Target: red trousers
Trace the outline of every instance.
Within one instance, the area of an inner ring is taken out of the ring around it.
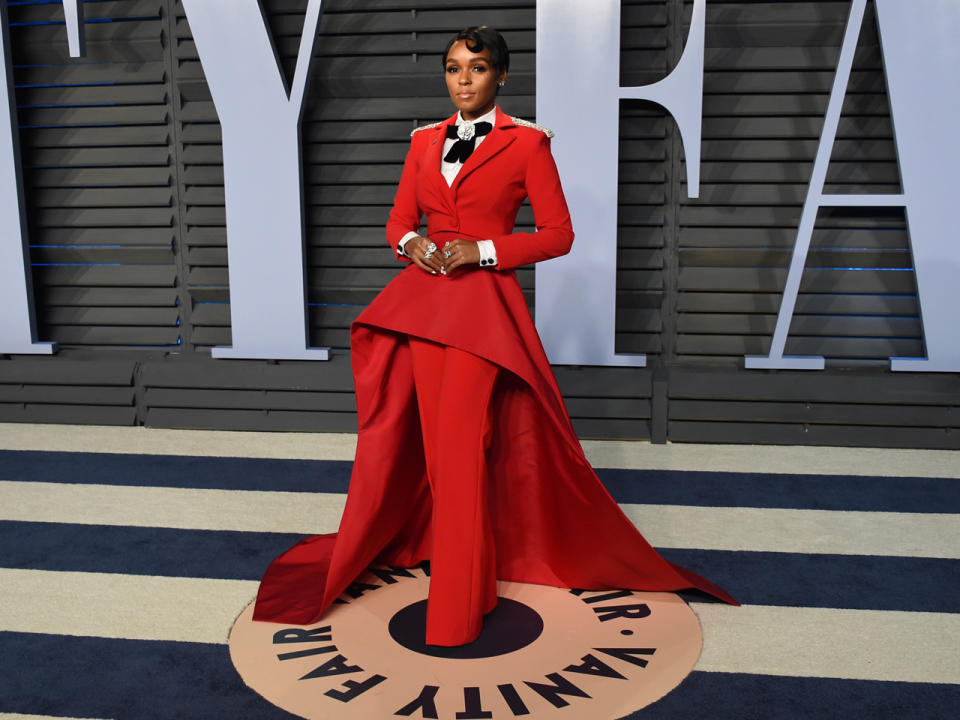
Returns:
[[[491,437],[490,405],[498,368],[488,361],[465,351],[409,336],[428,478],[433,501],[431,524],[431,576],[427,611],[426,642],[433,645],[454,646],[474,641],[481,631],[483,615],[493,609],[497,602],[495,543],[489,512],[487,468],[485,454]]]

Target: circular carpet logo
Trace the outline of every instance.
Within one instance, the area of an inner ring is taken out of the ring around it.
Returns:
[[[424,644],[428,574],[424,568],[374,568],[357,580],[315,626],[292,626],[252,621],[253,605],[248,606],[234,624],[229,641],[232,661],[247,685],[281,709],[310,720],[361,719],[402,717],[483,720],[568,718],[572,707],[579,708],[575,716],[614,720],[652,703],[676,687],[693,668],[701,649],[700,627],[694,612],[675,594],[620,590],[584,591],[502,581],[498,583],[499,606],[486,617],[480,638],[466,646],[448,648]]]

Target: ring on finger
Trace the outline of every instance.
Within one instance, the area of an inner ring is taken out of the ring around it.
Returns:
[[[446,248],[443,252],[443,257],[447,259],[451,258],[452,252],[452,251]]]

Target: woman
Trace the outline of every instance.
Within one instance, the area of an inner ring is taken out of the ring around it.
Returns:
[[[661,558],[647,543],[602,486],[582,453],[514,273],[514,267],[566,254],[574,237],[546,129],[506,115],[495,105],[496,94],[506,81],[510,55],[500,34],[486,26],[461,30],[448,44],[443,59],[447,87],[458,112],[448,120],[415,130],[387,227],[387,240],[407,266],[353,323],[351,343],[359,421],[358,445],[347,502],[338,534],[309,537],[276,560],[267,571],[258,596],[254,619],[310,625],[374,561],[402,566],[432,563],[425,642],[446,647],[471,642],[480,633],[483,615],[497,605],[496,579],[593,589],[675,590],[694,586],[732,604],[735,600],[710,582]],[[527,196],[535,214],[537,233],[512,232],[518,209]],[[423,212],[428,220],[427,236],[417,234]]]

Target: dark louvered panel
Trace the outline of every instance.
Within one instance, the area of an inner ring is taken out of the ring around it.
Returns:
[[[60,3],[30,3],[10,5],[15,80],[34,279],[36,284],[40,338],[58,342],[61,347],[175,347],[179,341],[175,217],[163,27],[165,23],[161,1],[119,0],[85,4],[86,56],[70,59]]]
[[[20,357],[0,359],[0,422],[76,423],[112,425],[132,425],[137,423],[136,395],[134,378],[136,366],[134,360],[108,359],[87,354],[61,350],[56,357]]]
[[[674,441],[760,443],[890,447],[929,447],[960,450],[960,384],[955,376],[932,374],[902,374],[894,376],[876,369],[845,369],[819,375],[812,383],[808,373],[787,372],[767,373],[745,373],[717,368],[697,370],[674,370],[670,372],[669,435]]]
[[[619,115],[620,149],[618,213],[617,308],[615,350],[619,353],[646,353],[650,364],[659,363],[665,339],[663,317],[669,273],[665,268],[673,234],[673,215],[668,211],[677,187],[670,179],[670,166],[674,156],[673,139],[675,131],[673,123],[660,106],[638,101],[621,101]],[[680,54],[676,34],[670,32],[670,3],[660,0],[639,2],[623,2],[621,12],[621,49],[620,82],[623,86],[646,85],[662,79]],[[576,228],[581,242],[590,242],[589,228]]]
[[[52,358],[0,358],[0,420],[112,423],[205,428],[354,431],[356,423],[348,349],[350,324],[400,268],[384,241],[384,226],[413,128],[451,114],[438,54],[451,33],[467,24],[489,24],[503,31],[512,50],[512,68],[500,105],[511,114],[534,119],[535,91],[535,0],[325,0],[302,129],[310,343],[336,349],[330,363],[213,361],[208,348],[231,343],[221,130],[185,15],[179,0],[101,0],[85,3],[87,58],[70,59],[60,2],[10,4],[16,88],[41,339],[58,341],[61,351]],[[849,0],[708,0],[700,198],[687,201],[682,147],[674,122],[661,107],[631,100],[620,103],[616,350],[648,354],[649,369],[556,367],[557,377],[575,428],[582,437],[957,448],[959,395],[956,375],[891,374],[886,358],[924,354],[906,217],[901,209],[824,208],[819,213],[786,348],[788,354],[827,356],[828,370],[810,373],[745,371],[742,356],[768,352],[850,5]],[[829,193],[898,193],[900,183],[873,9],[870,1],[827,177]],[[622,0],[620,84],[646,85],[665,77],[683,52],[692,0]],[[263,0],[267,21],[288,79],[293,72],[307,0]],[[532,313],[535,273],[529,266],[517,273]],[[532,229],[533,212],[524,206],[517,227]],[[577,228],[578,243],[590,243],[590,228]],[[571,71],[587,48],[571,48]]]
[[[666,169],[669,141],[661,111],[653,110],[647,103],[623,102],[620,115],[621,148],[618,217],[617,299],[616,351],[623,353],[644,353],[655,355],[661,351],[662,318],[661,311],[664,300],[664,263],[665,239],[669,233],[666,199],[669,192]],[[590,242],[588,230],[581,233],[581,242]]]
[[[558,367],[554,370],[577,434],[583,438],[609,438],[626,439],[647,438],[651,436],[652,411],[651,406],[652,374],[649,370],[633,368],[596,368]]]
[[[218,364],[216,373],[211,372],[210,362],[199,356],[193,360],[171,358],[165,361],[144,364],[141,372],[144,400],[145,424],[153,426],[245,430],[282,430],[352,432],[356,430],[356,409],[353,397],[349,354],[336,352],[328,363],[323,363],[322,372],[316,363],[291,361],[268,363],[253,361],[232,361]]]

